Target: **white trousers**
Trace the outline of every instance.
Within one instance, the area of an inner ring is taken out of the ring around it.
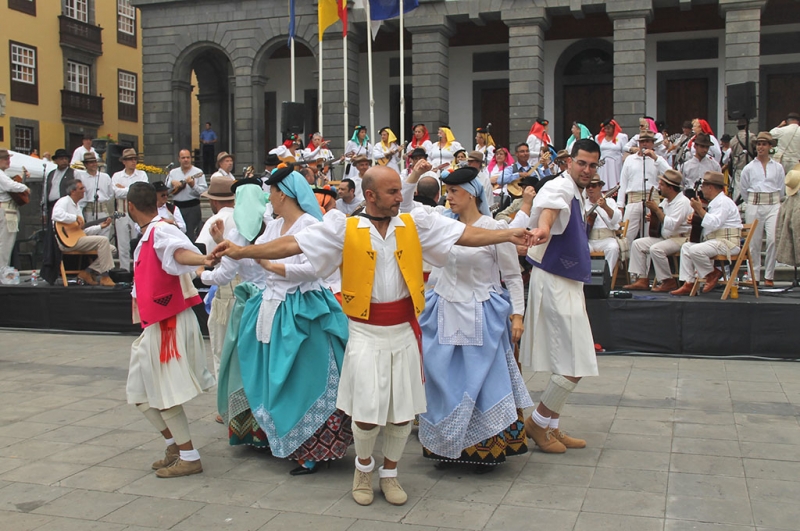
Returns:
[[[753,268],[754,280],[760,280],[761,260],[761,252],[764,233],[766,233],[765,279],[773,280],[776,262],[776,231],[777,221],[780,205],[757,205],[747,204],[745,214],[746,223],[751,223],[757,219],[758,223],[750,242],[750,251]]]
[[[642,211],[643,207],[641,202],[634,202],[626,205],[623,218],[623,222],[627,220],[629,223],[627,230],[627,239],[629,243],[629,247],[632,247],[633,241],[639,237],[640,228],[642,219]],[[645,223],[643,235],[647,236],[649,228],[649,223]]]
[[[589,240],[589,246],[590,252],[604,252],[604,257],[609,266],[609,269],[612,274],[619,258],[619,245],[617,242],[616,238],[602,238],[604,239],[593,240]]]
[[[117,236],[117,243],[120,268],[129,271],[131,270],[131,261],[130,242],[138,237],[139,234],[136,230],[135,223],[127,216],[119,219],[115,220],[115,225]]]
[[[669,260],[669,256],[679,252],[681,250],[682,244],[677,240],[669,239],[665,240],[660,238],[647,237],[636,240],[632,245],[629,272],[640,277],[647,277],[649,269],[648,260],[648,255],[653,264],[656,280],[660,282],[668,279],[672,277]]]
[[[10,259],[17,236],[17,231],[10,231],[6,218],[6,210],[0,205],[0,270],[9,265]]]
[[[693,281],[697,278],[703,278],[712,272],[714,268],[712,258],[718,255],[725,255],[727,252],[727,244],[721,240],[711,240],[701,243],[685,243],[681,248],[680,280],[685,281]],[[739,248],[735,247],[730,250],[731,255],[735,254],[739,252]]]

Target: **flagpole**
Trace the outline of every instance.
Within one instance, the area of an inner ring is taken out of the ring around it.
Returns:
[[[320,35],[319,44],[319,49],[318,88],[318,132],[323,132],[323,44],[322,35]]]
[[[291,37],[290,52],[290,60],[291,82],[291,101],[294,102],[296,101],[295,97],[296,93],[295,72],[295,39]]]
[[[399,140],[401,148],[405,142],[405,129],[404,124],[405,110],[404,87],[404,9],[403,0],[399,0],[399,15],[400,37],[400,103]]]
[[[370,123],[369,132],[375,136],[374,111],[373,75],[372,48],[372,40],[371,13],[369,0],[365,0],[364,5],[367,17],[367,26],[368,38],[367,42],[368,54],[368,76],[369,98]]]
[[[348,96],[348,78],[347,74],[348,68],[348,58],[347,35],[344,35],[343,40],[343,79],[344,85],[343,90],[344,96],[343,100],[344,122],[344,140],[343,147],[347,145],[349,128]]]

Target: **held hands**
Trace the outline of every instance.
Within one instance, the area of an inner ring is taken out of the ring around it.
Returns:
[[[536,245],[540,245],[545,243],[549,240],[550,236],[550,231],[549,227],[538,227],[529,231],[529,245],[535,246]]]
[[[233,259],[237,259],[241,258],[242,250],[243,248],[227,240],[225,240],[218,244],[209,256],[216,264],[222,256],[227,256]]]
[[[530,247],[532,244],[532,232],[528,230],[520,228],[513,229],[509,229],[509,236],[508,241],[518,246]]]
[[[224,224],[221,219],[217,219],[211,226],[209,230],[211,236],[215,243],[220,244],[223,240]]]
[[[521,337],[524,330],[523,319],[522,315],[516,314],[512,314],[511,319],[512,345],[519,341]]]

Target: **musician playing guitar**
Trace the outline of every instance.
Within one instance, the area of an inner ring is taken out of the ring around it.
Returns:
[[[681,191],[683,176],[677,170],[669,169],[659,177],[658,188],[660,195],[664,198],[659,204],[652,197],[644,204],[649,211],[648,218],[652,226],[660,225],[660,233],[635,240],[631,247],[630,254],[629,273],[636,276],[633,283],[625,286],[626,290],[650,290],[646,255],[649,254],[654,267],[656,281],[651,290],[655,292],[667,292],[677,289],[677,284],[670,270],[669,257],[679,252],[683,244],[687,241],[690,230],[689,218],[692,212],[690,201]]]
[[[8,177],[3,170],[9,169],[11,156],[7,149],[0,149],[0,270],[9,265],[10,257],[15,243],[19,225],[19,212],[17,206],[10,193],[17,193],[21,194],[29,191],[27,186]]]
[[[191,151],[182,149],[179,154],[180,166],[172,170],[167,177],[167,186],[173,201],[181,210],[186,224],[186,234],[193,242],[196,238],[202,226],[200,195],[208,189],[207,182],[202,170],[192,165]]]
[[[403,150],[397,143],[397,137],[390,128],[385,127],[380,130],[381,142],[374,145],[372,157],[377,165],[385,165],[400,173],[400,161]]]
[[[586,222],[589,239],[589,248],[591,252],[603,252],[610,271],[613,271],[619,258],[620,250],[615,231],[619,229],[622,218],[622,212],[616,207],[616,203],[609,194],[603,195],[602,189],[605,184],[596,174],[585,189],[588,200],[585,204],[586,211],[588,212],[594,209],[592,213],[587,216]]]
[[[81,237],[71,247],[67,247],[59,239],[58,246],[63,251],[97,251],[97,259],[86,269],[78,274],[78,278],[90,285],[98,285],[95,275],[99,276],[99,284],[105,286],[115,286],[107,272],[114,267],[110,241],[106,236],[95,235],[112,224],[112,218],[108,217],[100,224],[85,229],[86,235]],[[78,203],[84,197],[85,191],[84,184],[78,180],[71,180],[66,187],[67,195],[59,199],[54,206],[52,217],[54,225],[61,224],[73,225],[79,229],[84,229],[86,224]]]

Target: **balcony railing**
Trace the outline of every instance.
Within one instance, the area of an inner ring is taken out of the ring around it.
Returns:
[[[62,108],[62,120],[82,123],[90,125],[103,125],[103,97],[90,95],[66,90],[61,90]]]
[[[64,15],[59,15],[60,27],[60,45],[67,46],[97,55],[102,55],[102,28],[98,26],[90,24],[68,17]]]

